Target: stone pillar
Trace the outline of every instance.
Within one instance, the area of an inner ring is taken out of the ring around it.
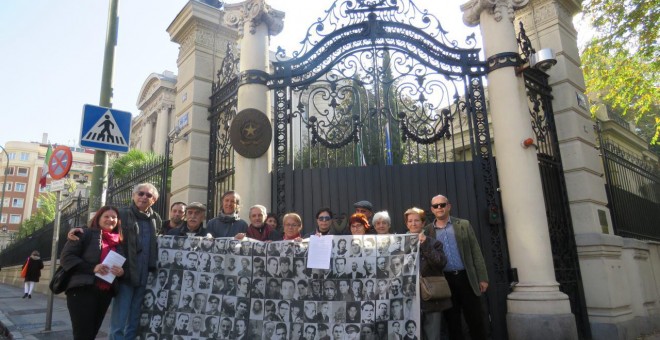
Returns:
[[[528,6],[516,12],[516,20],[522,22],[535,50],[552,47],[558,63],[548,71],[550,84],[553,89],[553,106],[574,231],[575,235],[588,313],[593,339],[618,339],[637,334],[644,328],[634,319],[648,315],[635,315],[635,295],[630,293],[631,287],[642,292],[642,287],[636,285],[638,278],[634,277],[636,273],[624,259],[628,251],[625,240],[613,234],[603,175],[603,166],[596,145],[596,136],[584,93],[586,88],[582,71],[577,39],[577,32],[572,22],[573,16],[579,12],[581,0],[530,0]]]
[[[517,64],[518,50],[513,23],[514,9],[525,6],[528,0],[472,0],[462,6],[465,22],[469,25],[480,25],[483,38],[485,55],[489,62],[488,85],[488,95],[496,148],[498,176],[502,195],[502,204],[506,227],[509,253],[512,267],[517,269],[519,281],[507,298],[508,311],[507,318],[509,339],[577,339],[577,329],[567,296],[560,291],[555,276],[542,187],[535,148],[523,148],[520,142],[535,135],[531,126],[527,98],[522,77],[517,76],[514,68]]]
[[[153,120],[151,117],[151,113],[146,113],[146,117],[143,121],[143,128],[141,146],[141,150],[147,152],[152,151],[153,130],[154,130],[153,124]]]
[[[282,31],[284,13],[273,9],[262,0],[248,0],[243,2],[234,4],[225,4],[225,22],[230,25],[239,29],[240,45],[240,78],[237,109],[239,113],[246,109],[255,109],[265,114],[269,121],[273,121],[269,100],[269,90],[266,84],[269,66],[269,37],[278,34]],[[271,194],[272,146],[265,153],[256,158],[248,158],[236,153],[235,158],[235,166],[237,170],[234,176],[236,190],[241,196],[241,205],[246,208],[256,204],[265,205],[270,212]],[[242,211],[243,218],[247,218],[247,208]]]
[[[158,113],[156,125],[156,137],[153,150],[156,154],[163,155],[165,154],[165,144],[167,141],[167,136],[169,127],[169,123],[170,107],[162,106]]]
[[[172,159],[173,168],[170,201],[197,202],[207,202],[209,158],[209,123],[208,119],[212,86],[217,69],[221,64],[228,41],[235,41],[237,32],[223,24],[223,13],[217,8],[198,1],[188,1],[167,29],[172,41],[180,45],[177,63],[178,67],[174,119],[175,127],[181,122],[181,130],[171,147],[173,151]]]

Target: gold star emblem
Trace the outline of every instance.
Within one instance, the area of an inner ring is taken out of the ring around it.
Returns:
[[[256,129],[252,123],[250,123],[244,128],[245,136],[248,137],[254,137]]]

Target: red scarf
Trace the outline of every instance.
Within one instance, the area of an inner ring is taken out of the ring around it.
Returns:
[[[299,237],[301,237],[301,235],[302,234],[298,233],[297,234],[291,237],[287,237],[286,234],[283,236],[283,240],[293,240]]]
[[[269,237],[273,230],[272,227],[265,224],[263,224],[261,228],[261,229],[255,227],[251,225],[248,228],[246,233],[247,237],[258,240],[263,242],[264,241],[268,240]]]
[[[115,251],[117,246],[120,242],[120,237],[119,233],[114,233],[111,231],[101,230],[101,256],[100,260],[101,264],[111,250]],[[99,278],[96,282],[97,287],[101,290],[107,291],[111,289],[111,284]]]

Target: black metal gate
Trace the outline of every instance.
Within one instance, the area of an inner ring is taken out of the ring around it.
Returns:
[[[584,294],[570,210],[552,105],[552,89],[548,84],[548,74],[537,69],[529,68],[523,72],[529,103],[532,127],[535,133],[537,144],[537,154],[543,189],[556,278],[560,285],[560,290],[569,296],[572,313],[575,315],[579,339],[591,339],[591,333]],[[522,51],[527,59],[532,52],[531,43],[527,44],[521,43]],[[519,43],[527,39],[522,22],[520,32]]]
[[[217,202],[218,195],[234,188],[234,151],[229,139],[229,130],[232,119],[237,115],[238,73],[239,58],[234,54],[235,46],[229,42],[226,47],[226,53],[221,66],[217,73],[217,79],[212,86],[211,106],[209,110],[210,131],[208,181],[207,190],[207,211],[206,216],[210,217],[215,216],[221,211],[220,206],[221,202]]]
[[[440,193],[446,194],[453,203],[453,214],[471,220],[484,251],[491,280],[487,301],[493,339],[506,339],[506,297],[509,292],[508,259],[504,229],[499,217],[500,207],[483,84],[487,64],[480,60],[474,36],[466,38],[467,49],[448,38],[438,19],[424,11],[408,0],[349,1],[337,0],[324,16],[310,26],[301,48],[288,60],[281,49],[268,85],[274,90],[275,130],[273,189],[272,205],[279,216],[292,210],[302,214],[306,232],[314,228],[313,216],[316,209],[326,205],[336,212],[347,214],[353,211],[352,202],[364,199],[370,200],[378,210],[389,210],[395,231],[404,231],[403,211],[417,205],[428,210],[431,197]]]

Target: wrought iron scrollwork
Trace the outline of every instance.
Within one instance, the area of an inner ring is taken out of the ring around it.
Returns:
[[[536,53],[535,49],[532,46],[531,40],[529,38],[526,34],[524,27],[523,21],[520,21],[519,24],[520,29],[517,38],[517,42],[521,52],[522,52],[520,56],[523,64],[529,62],[532,54]]]
[[[226,191],[234,185],[231,176],[235,173],[233,151],[229,137],[229,130],[231,122],[237,113],[237,96],[239,84],[238,69],[239,60],[234,53],[235,45],[228,41],[225,55],[216,76],[217,80],[212,85],[211,105],[209,109],[210,133],[207,207],[209,216],[213,216],[217,212],[216,201],[217,193]]]
[[[216,74],[217,81],[213,82],[212,87],[212,93],[216,93],[216,90],[226,85],[238,74],[239,70],[239,63],[240,59],[236,56],[234,52],[235,48],[235,44],[231,42],[227,42],[226,51],[225,56],[222,61],[221,65]]]

